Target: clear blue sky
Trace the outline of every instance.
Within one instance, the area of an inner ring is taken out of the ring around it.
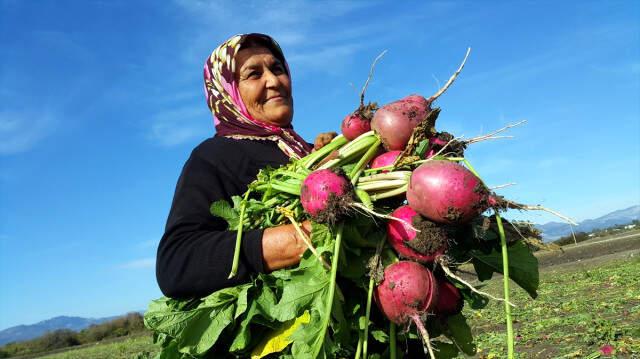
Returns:
[[[470,137],[525,118],[529,124],[511,131],[516,139],[481,143],[469,149],[468,157],[490,185],[518,182],[501,193],[525,203],[541,203],[581,220],[640,203],[640,1],[510,2],[446,2],[394,5],[380,1],[344,2],[250,2],[178,0],[174,1],[0,1],[0,329],[64,314],[100,317],[146,308],[148,301],[159,296],[153,269],[156,245],[162,233],[177,177],[192,148],[213,133],[212,120],[202,94],[202,63],[216,44],[238,32],[266,32],[280,41],[292,68],[297,130],[310,141],[318,132],[338,129],[341,119],[358,105],[358,90],[365,80],[372,60],[384,49],[390,50],[379,64],[366,98],[383,103],[414,93],[432,95],[457,67],[467,46],[474,48],[463,74],[437,104],[443,108],[438,128]],[[554,218],[537,214],[518,217],[544,223]]]

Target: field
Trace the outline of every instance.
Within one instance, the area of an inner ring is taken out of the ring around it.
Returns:
[[[523,291],[513,285],[512,300],[516,306],[513,311],[517,358],[597,358],[601,357],[640,358],[640,233],[635,235],[587,242],[565,247],[564,252],[546,252],[539,255],[541,266],[541,282],[538,299],[530,300]],[[494,302],[478,313],[467,312],[478,346],[478,358],[505,358],[506,354],[502,304]],[[148,335],[104,344],[99,344],[46,356],[50,359],[90,358],[151,358],[157,351]],[[501,277],[495,277],[483,290],[500,297],[502,288]],[[602,355],[601,349],[612,349],[613,356]]]

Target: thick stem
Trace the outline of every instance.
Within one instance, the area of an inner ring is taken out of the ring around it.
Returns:
[[[349,141],[342,135],[338,135],[340,136],[335,137],[331,142],[320,149],[314,152],[300,160],[302,166],[307,169],[311,168],[313,165],[315,163],[330,153],[344,145]]]
[[[357,345],[356,352],[354,356],[354,359],[360,359],[362,350],[363,339],[362,332],[359,331],[358,334],[359,336]]]
[[[501,218],[497,210],[495,210],[496,220],[500,237],[503,265],[503,280],[505,304],[505,311],[507,331],[508,358],[511,359],[514,357],[514,337],[511,313],[511,307],[508,305],[509,301],[509,275],[508,252],[506,238]]]
[[[375,136],[369,136],[364,138],[356,144],[352,146],[347,150],[343,149],[340,150],[338,157],[323,164],[319,169],[324,169],[333,168],[341,165],[359,156],[369,148],[377,139]]]
[[[367,208],[372,209],[373,209],[373,204],[371,198],[367,192],[357,189],[355,189],[355,193],[358,198]]]
[[[351,183],[355,185],[367,164],[370,162],[375,155],[381,143],[380,139],[376,137],[376,139],[371,146],[364,155],[358,162],[349,175],[351,179]]]
[[[363,358],[367,358],[368,344],[368,333],[370,318],[371,307],[372,301],[373,288],[375,283],[374,276],[370,276],[368,289],[366,306],[365,313],[365,323],[363,339]]]
[[[398,187],[404,186],[408,184],[408,182],[405,178],[400,180],[393,180],[383,181],[367,182],[358,184],[356,188],[367,192],[374,191],[378,191],[390,189],[394,189]]]
[[[383,199],[397,196],[407,192],[408,185],[404,185],[395,189],[383,192],[372,194],[370,197],[373,202]]]
[[[343,222],[338,225],[331,264],[331,269],[330,280],[327,298],[321,330],[318,344],[316,344],[312,358],[317,358],[324,345],[324,341],[331,317],[331,314],[335,291],[337,271],[338,267],[339,257],[341,249],[341,245],[343,229]]]
[[[396,324],[392,322],[390,322],[389,332],[390,344],[390,359],[396,359],[397,353],[397,333]]]
[[[239,222],[237,228],[236,241],[235,245],[231,271],[227,279],[234,277],[237,273],[239,262],[241,244],[243,228],[244,217],[248,198],[251,192],[249,189],[245,194],[241,207],[239,217]]]
[[[363,177],[360,177],[358,183],[372,182],[379,181],[383,181],[395,179],[402,179],[407,180],[410,178],[412,171],[392,171],[394,172],[389,172],[371,175]]]

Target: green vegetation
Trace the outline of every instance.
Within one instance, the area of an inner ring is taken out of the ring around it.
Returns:
[[[512,310],[516,340],[516,357],[521,358],[593,358],[604,357],[599,349],[608,343],[613,347],[615,356],[622,358],[640,356],[640,331],[636,328],[640,320],[640,272],[640,257],[628,259],[615,258],[603,264],[576,264],[555,267],[542,271],[538,298],[532,302],[524,290],[514,288],[511,300],[518,306]],[[479,358],[504,358],[506,353],[503,308],[500,302],[491,302],[485,309],[478,311],[465,310],[477,344]],[[47,356],[46,359],[66,359],[85,358],[89,359],[128,358],[146,359],[154,356],[160,349],[153,344],[150,334],[136,335],[110,343],[108,339],[94,345],[85,345],[80,348]],[[497,296],[502,290],[501,277],[496,277],[483,289]]]
[[[0,348],[0,358],[30,355],[49,352],[60,349],[91,343],[96,343],[104,340],[128,336],[128,335],[146,332],[143,322],[142,316],[138,313],[130,313],[124,316],[105,323],[91,326],[79,332],[75,332],[70,330],[57,330],[31,340],[15,343],[10,343]]]
[[[511,298],[517,307],[512,309],[516,338],[516,352],[520,358],[597,358],[601,356],[600,349],[603,345],[610,344],[618,357],[633,357],[640,354],[640,307],[640,258],[628,260],[615,259],[608,263],[594,267],[588,265],[574,264],[569,268],[549,270],[543,273],[538,298],[532,302],[524,291],[515,289]],[[506,353],[502,303],[491,302],[483,311],[465,310],[478,345],[478,356],[485,358],[504,358]],[[485,289],[491,294],[501,293],[501,280],[494,279]]]

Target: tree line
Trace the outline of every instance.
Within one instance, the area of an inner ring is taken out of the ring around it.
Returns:
[[[136,333],[148,332],[144,327],[143,318],[141,314],[133,312],[126,315],[104,323],[91,325],[91,326],[78,332],[66,329],[57,330],[49,332],[37,338],[25,341],[9,343],[0,348],[0,358],[5,358],[42,353],[58,349],[99,342],[106,339],[121,337]]]

